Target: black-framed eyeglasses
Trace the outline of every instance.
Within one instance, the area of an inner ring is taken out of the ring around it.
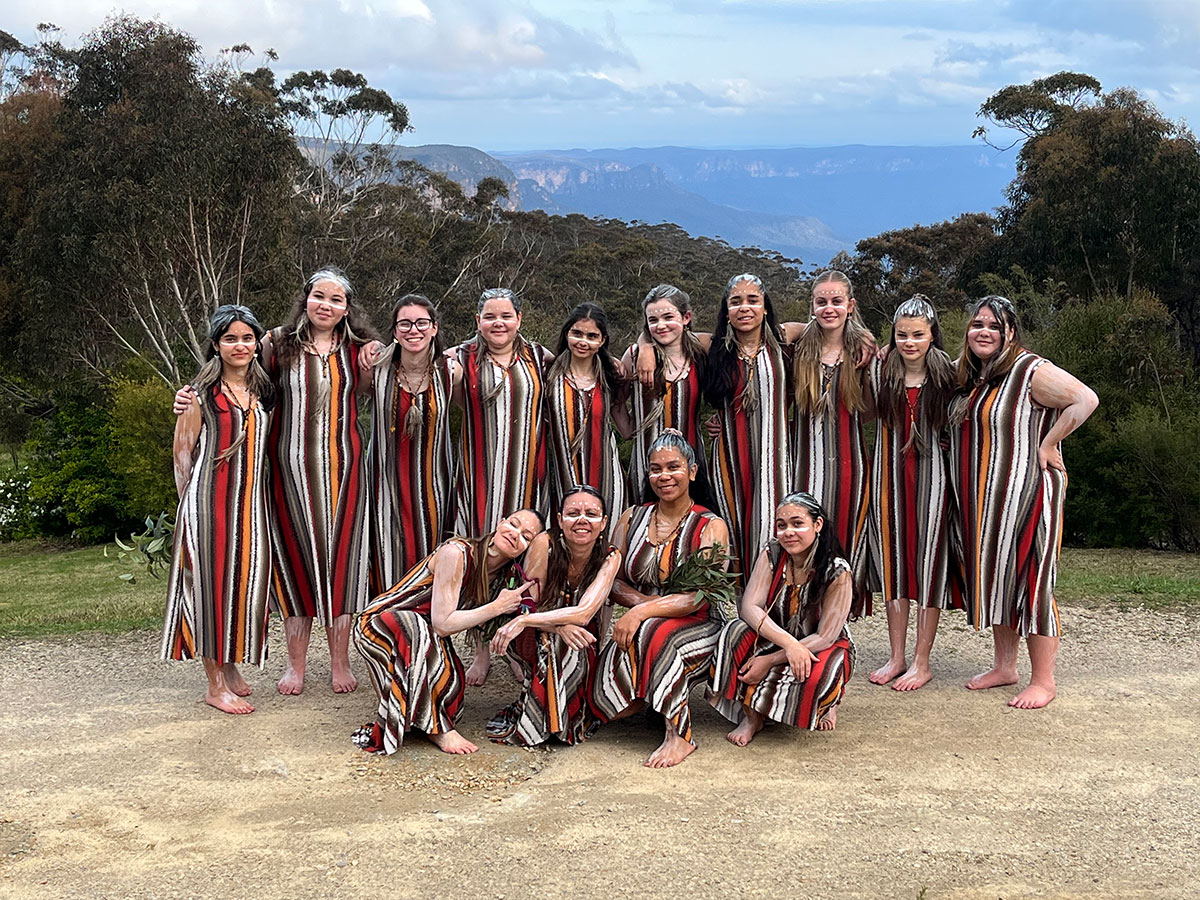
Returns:
[[[434,321],[430,318],[420,318],[415,320],[401,319],[395,322],[395,330],[402,332],[408,332],[415,329],[420,332],[424,332],[429,330],[433,327]]]

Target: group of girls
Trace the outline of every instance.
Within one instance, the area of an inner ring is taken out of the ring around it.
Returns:
[[[1034,678],[1010,703],[1033,708],[1053,699],[1058,620],[1053,595],[1065,479],[1058,443],[1088,417],[1097,400],[1084,384],[1023,348],[1017,312],[1001,297],[975,303],[957,363],[944,354],[935,309],[919,295],[897,309],[887,355],[876,361],[847,277],[831,270],[815,279],[809,324],[779,323],[760,279],[739,274],[728,282],[712,336],[693,333],[688,294],[663,284],[645,296],[642,336],[619,363],[610,352],[604,309],[585,303],[567,317],[554,354],[520,334],[521,300],[507,289],[489,289],[478,299],[476,335],[449,352],[442,348],[436,309],[423,295],[405,295],[393,308],[391,345],[375,343],[343,274],[330,268],[312,276],[288,324],[267,335],[245,307],[222,307],[212,321],[208,364],[177,397],[176,472],[181,501],[162,655],[205,659],[209,703],[228,712],[249,712],[248,688],[234,664],[262,659],[268,594],[284,616],[289,658],[280,692],[299,693],[313,617],[328,628],[335,690],[354,690],[345,648],[351,631],[378,695],[377,716],[355,738],[367,750],[392,753],[413,728],[450,753],[477,749],[453,727],[466,684],[482,684],[493,652],[504,655],[521,681],[521,695],[488,723],[489,738],[517,743],[578,742],[603,723],[650,706],[666,720],[665,738],[646,764],[673,766],[693,751],[688,692],[705,682],[711,704],[736,724],[729,740],[744,746],[768,719],[816,729],[831,728],[855,657],[846,622],[870,611],[871,589],[883,590],[892,655],[870,680],[912,690],[930,680],[929,653],[940,608],[964,606],[971,624],[995,630],[995,666],[967,686],[1015,684],[1018,638],[1028,637]],[[715,548],[741,581],[739,616],[728,621],[695,591],[672,587],[672,574],[704,548]],[[358,395],[373,393],[372,440],[365,458],[358,436]],[[918,605],[917,655],[908,667],[905,646],[909,602]],[[450,637],[469,632],[475,661],[465,670]],[[617,434],[633,439],[628,480],[617,455]],[[450,404],[463,409],[458,453],[450,435]],[[874,454],[867,453],[865,425],[878,416]],[[613,606],[625,608],[605,641]],[[704,399],[716,414],[701,426]],[[627,508],[626,494],[648,501]]]

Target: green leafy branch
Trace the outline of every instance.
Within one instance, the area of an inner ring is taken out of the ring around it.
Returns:
[[[154,578],[161,578],[162,573],[169,571],[173,556],[173,537],[176,523],[164,511],[157,518],[147,517],[145,521],[146,531],[130,535],[129,544],[124,543],[118,536],[114,535],[114,540],[118,548],[114,555],[117,560],[141,568]],[[117,577],[130,584],[136,584],[135,572],[126,572]],[[110,558],[109,549],[106,545],[103,552],[106,558]]]

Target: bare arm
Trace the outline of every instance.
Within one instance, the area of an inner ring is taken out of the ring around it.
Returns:
[[[690,591],[657,596],[642,595],[645,599],[635,605],[622,617],[622,621],[629,616],[634,616],[641,621],[653,617],[679,617],[688,615],[699,609],[705,601],[696,599],[696,591]],[[724,521],[718,518],[711,521],[705,528],[701,538],[700,549],[711,547],[716,543],[721,543],[724,547],[729,548],[728,529]]]
[[[431,619],[434,630],[440,637],[447,637],[476,626],[506,612],[512,612],[519,608],[523,592],[530,587],[529,582],[516,589],[502,590],[497,599],[474,609],[460,610],[458,605],[466,568],[465,554],[458,546],[446,544],[439,549],[432,564],[434,577]]]
[[[632,419],[629,406],[632,394],[632,353],[628,349],[625,354],[616,364],[620,379],[620,388],[616,395],[611,399],[610,408],[610,416],[614,426],[620,436],[625,439],[630,438],[634,432]]]
[[[187,410],[177,417],[174,434],[173,451],[174,474],[178,497],[182,498],[190,479],[194,464],[194,457],[203,420],[198,397],[193,392],[190,405]]]
[[[807,327],[807,323],[793,322],[785,322],[780,325],[785,344],[793,344],[803,335]]]
[[[837,640],[846,624],[850,612],[853,595],[853,580],[850,572],[842,572],[827,586],[822,605],[822,610],[817,631],[799,641],[811,652],[816,654],[829,648]]]
[[[1049,362],[1044,362],[1035,370],[1031,383],[1031,397],[1038,406],[1060,410],[1060,415],[1040,445],[1038,452],[1039,463],[1043,469],[1050,467],[1065,471],[1059,444],[1085,422],[1098,406],[1099,401],[1095,392],[1069,373]]]
[[[464,406],[463,382],[463,367],[455,358],[447,358],[447,364],[450,372],[451,398],[453,404],[461,408]]]

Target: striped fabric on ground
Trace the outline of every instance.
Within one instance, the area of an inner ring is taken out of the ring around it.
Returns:
[[[549,494],[544,485],[547,472],[547,450],[543,426],[543,372],[552,357],[541,345],[524,341],[507,369],[494,364],[485,354],[477,355],[474,340],[458,346],[455,356],[463,367],[464,409],[458,479],[455,534],[474,538],[490,532],[507,516],[520,509],[529,507],[543,512]],[[494,390],[498,391],[490,400],[486,396]]]
[[[378,595],[395,584],[420,561],[433,552],[452,526],[453,475],[454,469],[450,428],[451,378],[448,359],[435,359],[433,372],[423,393],[415,396],[401,385],[397,375],[400,353],[396,349],[391,364],[378,366],[374,372],[372,431],[370,453],[373,494],[371,517],[371,590]],[[414,405],[419,413],[420,428],[414,437],[407,434],[406,423]]]
[[[757,635],[740,617],[727,623],[721,633],[711,671],[707,696],[711,705],[732,722],[737,723],[743,718],[743,707],[749,707],[770,720],[815,731],[824,716],[841,702],[854,664],[854,645],[847,627],[831,646],[817,654],[808,678],[798,681],[786,663],[773,666],[758,685],[746,685],[738,679],[741,666],[756,655],[777,652],[780,648]],[[819,626],[820,607],[804,610],[811,584],[788,585],[784,576],[788,556],[773,542],[774,571],[768,593],[768,611],[773,621],[794,637],[801,639],[815,632]],[[836,558],[830,566],[833,573],[848,573],[851,567],[844,559]]]
[[[274,556],[274,594],[284,616],[313,616],[326,627],[339,615],[356,613],[364,607],[368,594],[368,523],[361,434],[358,425],[359,346],[347,340],[327,356],[302,351],[289,367],[272,366],[277,393],[271,440],[272,545]]]
[[[557,506],[568,490],[574,485],[590,485],[600,492],[608,510],[610,535],[625,506],[625,475],[619,458],[616,436],[609,418],[609,400],[601,383],[589,390],[580,390],[566,377],[556,376],[546,386],[546,425],[552,452],[555,489],[553,508]],[[571,449],[582,431],[583,436],[576,452]]]
[[[920,421],[921,388],[908,388],[908,414],[902,429],[892,429],[882,418],[878,421],[872,467],[871,496],[872,531],[871,549],[885,603],[904,598],[925,607],[950,608],[956,604],[949,585],[959,566],[951,560],[948,518],[951,504],[945,453],[937,434],[925,435],[923,451],[909,438]],[[878,391],[879,365],[874,363],[872,377]]]
[[[793,412],[791,449],[793,464],[792,488],[813,494],[826,510],[851,567],[855,583],[855,598],[851,615],[855,616],[871,614],[871,590],[874,580],[870,568],[869,527],[868,523],[870,474],[866,444],[860,414],[849,411],[840,400],[839,383],[847,370],[854,377],[861,377],[859,372],[843,363],[824,367],[824,380],[828,411],[820,415],[810,415],[797,408]]]
[[[1030,394],[1033,375],[1045,359],[1023,351],[1005,377],[974,388],[967,399],[967,416],[960,426],[951,428],[951,477],[959,511],[956,537],[961,540],[968,620],[977,629],[999,624],[1016,629],[1022,635],[1057,636],[1061,630],[1054,592],[1061,543],[1066,474],[1056,469],[1041,470],[1038,460],[1038,447],[1057,419],[1059,411],[1035,406]]]
[[[202,422],[192,475],[179,503],[160,656],[165,659],[209,658],[219,663],[263,663],[271,560],[267,515],[267,452],[270,416],[257,403],[247,418],[217,387],[200,399]],[[244,433],[246,439],[232,455],[214,466],[214,460]]]
[[[711,477],[719,512],[730,528],[732,547],[737,556],[744,586],[761,549],[773,534],[776,506],[787,492],[791,476],[788,442],[787,409],[787,379],[783,351],[777,346],[763,345],[752,362],[739,359],[739,374],[733,395],[718,412],[723,429],[714,444]],[[757,396],[757,404],[749,411],[742,406],[742,397],[748,384]]]
[[[664,716],[672,729],[682,738],[691,742],[691,718],[687,697],[692,687],[705,681],[722,622],[705,606],[692,615],[673,618],[654,617],[642,622],[626,650],[609,640],[598,657],[592,695],[593,705],[602,722],[614,719],[639,699]],[[627,548],[620,578],[646,594],[657,594],[675,567],[700,546],[703,529],[717,516],[701,506],[693,506],[671,537],[657,546],[650,542],[649,530],[654,503],[636,508],[629,524]]]

